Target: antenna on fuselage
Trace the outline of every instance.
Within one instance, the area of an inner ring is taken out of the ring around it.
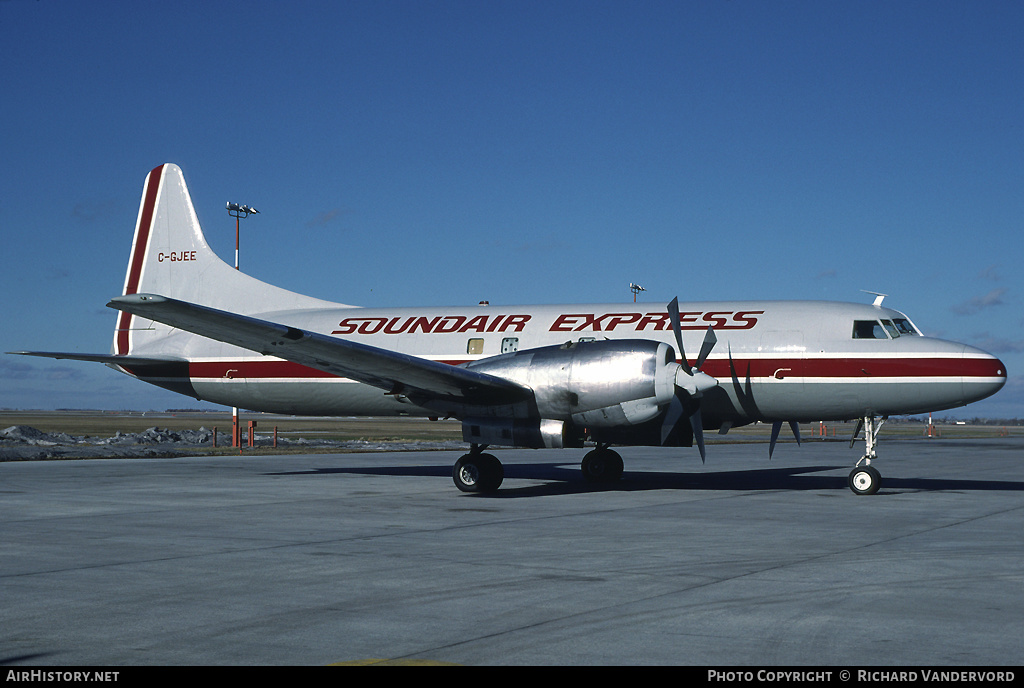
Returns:
[[[861,290],[862,292],[874,295],[876,297],[874,300],[872,305],[878,307],[882,305],[884,298],[889,295],[866,290]]]

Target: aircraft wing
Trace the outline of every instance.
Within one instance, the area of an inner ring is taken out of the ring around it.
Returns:
[[[467,402],[486,405],[514,403],[532,398],[533,390],[512,381],[450,365],[301,329],[152,294],[134,294],[112,298],[108,306],[196,334],[351,379],[397,394],[421,394],[433,398],[453,398]]]

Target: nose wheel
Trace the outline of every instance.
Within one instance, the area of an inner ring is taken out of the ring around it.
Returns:
[[[875,494],[881,486],[881,477],[878,471],[873,467],[869,465],[855,467],[850,474],[848,480],[848,484],[850,488],[855,494],[862,495],[866,495]]]

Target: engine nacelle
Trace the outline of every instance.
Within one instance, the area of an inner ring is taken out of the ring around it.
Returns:
[[[672,399],[675,392],[675,376],[679,367],[672,347],[664,343],[648,340],[585,341],[508,353],[468,364],[467,368],[516,381],[531,388],[535,394],[537,418],[564,421],[580,428],[604,428],[638,425],[654,419]]]
[[[466,418],[463,422],[463,441],[473,444],[493,445],[535,448],[563,448],[582,445],[574,435],[570,434],[570,425],[564,421],[549,419],[529,419],[523,420],[507,418]]]

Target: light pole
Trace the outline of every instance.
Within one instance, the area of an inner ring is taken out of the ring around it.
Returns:
[[[225,205],[229,215],[236,219],[236,234],[235,257],[235,268],[239,270],[239,219],[247,217],[251,214],[257,214],[260,212],[254,208],[244,205],[229,202]]]
[[[635,304],[637,300],[637,295],[639,292],[646,291],[643,287],[634,283],[630,283],[630,290],[632,291],[634,299]]]
[[[240,218],[247,217],[251,214],[258,214],[259,211],[246,205],[241,205],[227,201],[226,207],[228,214],[236,219],[235,269],[239,270],[239,224]],[[232,447],[237,447],[241,450],[241,438],[237,407],[232,407]]]

